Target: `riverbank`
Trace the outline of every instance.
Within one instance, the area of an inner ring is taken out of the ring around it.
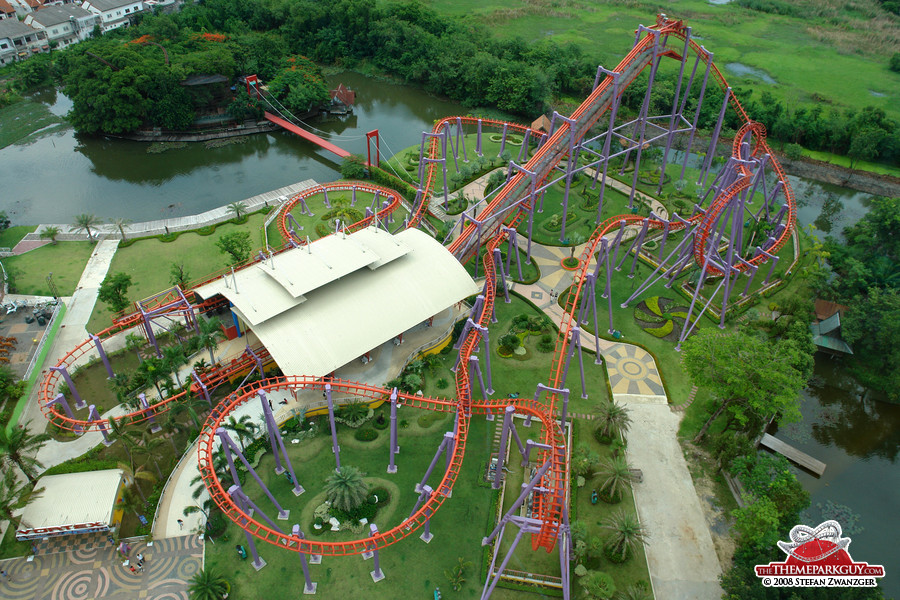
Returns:
[[[844,187],[870,194],[888,197],[900,197],[900,178],[874,172],[848,168],[843,166],[806,157],[798,160],[791,161],[784,157],[780,157],[781,163],[788,174]]]
[[[201,132],[163,132],[159,130],[145,131],[139,131],[127,134],[119,134],[115,135],[104,134],[108,137],[133,141],[148,142],[198,142],[249,135],[259,133],[265,133],[278,130],[278,126],[267,121],[250,121],[232,127],[222,128]]]

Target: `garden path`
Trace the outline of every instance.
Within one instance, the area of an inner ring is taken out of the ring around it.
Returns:
[[[588,332],[581,332],[584,348],[594,348],[597,343],[605,362],[614,399],[629,408],[632,420],[628,436],[628,465],[643,472],[642,482],[633,486],[638,514],[650,534],[646,553],[653,589],[657,598],[669,600],[717,600],[723,594],[718,581],[721,569],[709,529],[677,436],[678,427],[683,413],[672,413],[653,355],[632,344],[593,338]],[[569,249],[548,247],[535,244],[532,248],[533,260],[540,266],[541,278],[532,285],[515,284],[512,288],[536,305],[559,326],[564,313],[557,301],[558,295],[572,284],[573,273],[562,268],[560,261],[568,255]]]

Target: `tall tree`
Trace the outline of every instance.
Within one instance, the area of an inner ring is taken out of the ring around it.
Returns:
[[[81,231],[86,231],[90,241],[95,242],[91,228],[96,227],[102,223],[101,219],[95,215],[87,213],[83,213],[76,216],[73,223],[76,232]]]
[[[116,218],[109,221],[116,226],[120,233],[122,241],[126,241],[125,230],[134,222],[130,219],[124,218]]]
[[[244,262],[249,258],[251,250],[250,233],[245,231],[234,231],[224,235],[216,241],[216,244],[222,254],[227,254],[230,258],[229,265],[237,265]]]
[[[345,465],[336,470],[326,479],[325,488],[326,498],[331,502],[333,506],[341,510],[350,511],[357,507],[365,501],[368,490],[368,486],[363,479],[364,475],[357,467]]]
[[[14,472],[10,470],[6,470],[3,474],[0,484],[0,513],[12,526],[18,527],[20,520],[14,516],[14,511],[20,510],[42,494],[45,488],[35,489],[33,483],[19,483]]]
[[[114,312],[119,312],[127,308],[130,303],[128,296],[128,290],[132,284],[132,280],[129,274],[121,272],[117,272],[108,274],[101,283],[98,293],[98,298],[109,305]]]
[[[230,590],[230,585],[226,577],[212,567],[207,567],[197,572],[193,577],[189,585],[189,591],[191,600],[221,600],[225,598]]]
[[[138,480],[146,481],[152,484],[158,481],[157,477],[147,471],[144,465],[140,465],[136,469],[132,469],[131,466],[125,463],[120,463],[116,466],[123,472],[126,487],[134,487],[142,499],[146,503],[147,499],[140,487]]]
[[[624,438],[630,428],[631,420],[628,409],[624,406],[617,403],[612,399],[601,402],[596,405],[594,411],[596,419],[598,434],[602,439],[611,441],[614,437],[621,434]]]
[[[20,426],[9,429],[5,426],[0,426],[0,455],[6,463],[15,463],[32,484],[36,483],[36,476],[43,466],[34,456],[46,443],[51,437],[46,434],[39,434],[33,435],[28,432],[27,426]]]
[[[244,415],[237,419],[233,416],[229,416],[228,420],[224,424],[224,428],[233,432],[238,438],[242,452],[245,450],[245,441],[254,439],[260,427],[255,423],[250,415]]]
[[[209,320],[201,319],[197,322],[199,331],[197,335],[200,347],[207,349],[209,353],[211,365],[217,363],[213,352],[218,345],[219,341],[225,338],[221,322],[217,317]]]
[[[743,428],[755,419],[759,421],[778,412],[785,423],[800,419],[799,393],[806,383],[797,366],[804,363],[797,354],[797,345],[771,342],[760,336],[740,331],[723,333],[714,328],[703,328],[682,345],[682,363],[695,385],[709,388],[714,397],[713,411],[696,436],[695,441],[701,440],[713,422],[727,410],[729,414],[729,424],[735,422]]]
[[[649,536],[646,528],[642,525],[633,511],[621,509],[601,521],[601,527],[610,533],[606,546],[609,552],[616,560],[623,561],[633,555],[641,545],[645,544]]]

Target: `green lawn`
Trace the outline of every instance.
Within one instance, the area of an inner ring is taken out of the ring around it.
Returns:
[[[896,20],[886,16],[869,18],[836,2],[813,3],[807,2],[791,3],[797,10],[797,16],[786,16],[748,10],[736,5],[713,5],[703,0],[684,0],[666,10],[669,17],[686,19],[699,43],[715,53],[715,62],[733,87],[741,87],[737,98],[744,99],[749,88],[768,91],[789,105],[822,103],[859,109],[871,105],[884,109],[895,119],[900,117],[900,75],[887,70],[887,62],[892,53],[899,50]],[[632,46],[637,24],[652,25],[660,6],[644,2],[630,3],[555,3],[520,0],[428,0],[428,4],[444,14],[466,18],[489,27],[494,34],[506,38],[541,39],[549,36],[558,41],[576,43],[607,68],[613,68]],[[776,80],[775,86],[750,76],[737,76],[726,68],[727,63],[740,63],[763,71]],[[809,27],[809,18],[815,14],[817,27]]]
[[[55,245],[49,244],[20,255],[3,259],[3,265],[15,282],[15,293],[48,296],[52,295],[46,281],[47,276],[52,272],[52,279],[62,296],[73,295],[84,269],[94,249],[94,243],[85,242],[60,242]]]
[[[854,170],[865,171],[896,177],[900,177],[900,167],[879,163],[874,163],[866,161],[857,161],[853,167]],[[851,158],[826,152],[803,149],[803,155],[813,159],[845,167],[850,168]]]
[[[24,236],[36,230],[36,226],[23,225],[18,226],[12,226],[0,232],[0,248],[6,247],[11,248],[15,247]]]
[[[229,222],[218,225],[211,235],[200,235],[197,231],[181,233],[174,241],[164,242],[157,238],[139,240],[128,246],[117,250],[109,269],[109,273],[123,272],[131,275],[133,284],[129,290],[129,299],[133,301],[141,300],[172,286],[170,268],[173,263],[183,262],[191,279],[198,279],[227,266],[226,258],[215,244],[223,235],[238,230],[251,232],[251,245],[256,249],[262,246],[262,228],[266,215],[256,213],[251,215],[245,223],[239,225]],[[110,325],[112,314],[104,303],[98,301],[87,326],[88,331],[98,332]]]
[[[49,131],[57,131],[68,127],[65,121],[52,113],[42,104],[28,100],[24,100],[1,109],[0,110],[0,149],[18,142],[24,142],[34,133],[45,128]]]

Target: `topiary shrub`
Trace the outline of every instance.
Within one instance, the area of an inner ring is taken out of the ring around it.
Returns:
[[[378,438],[379,434],[374,429],[368,428],[361,428],[356,430],[354,434],[355,439],[362,441],[373,441]]]
[[[383,413],[379,413],[379,414],[376,418],[373,423],[374,428],[378,430],[382,430],[386,429],[389,425],[389,420]]]
[[[447,379],[445,378],[439,378],[436,383],[436,387],[439,389],[445,389],[447,388],[449,384]]]

